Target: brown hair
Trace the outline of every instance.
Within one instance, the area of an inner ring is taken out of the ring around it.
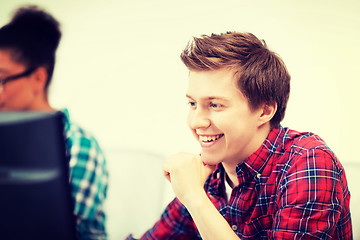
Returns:
[[[255,35],[248,33],[227,32],[222,34],[203,35],[200,37],[194,37],[183,51],[180,58],[190,71],[206,71],[217,70],[227,68],[235,72],[234,76],[237,80],[237,84],[240,90],[248,100],[251,108],[256,109],[264,103],[266,104],[277,103],[277,111],[270,122],[272,127],[277,127],[284,117],[290,90],[290,76],[282,59],[275,53],[268,49],[265,42],[258,39]]]

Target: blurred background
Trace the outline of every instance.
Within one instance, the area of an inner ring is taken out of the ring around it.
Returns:
[[[357,153],[359,135],[360,73],[359,61],[360,51],[360,2],[356,0],[283,1],[279,0],[226,0],[220,1],[204,0],[63,0],[2,0],[0,4],[0,25],[8,22],[15,8],[24,4],[36,4],[53,14],[61,24],[63,35],[57,54],[57,61],[52,85],[50,89],[50,102],[56,108],[68,108],[73,119],[95,135],[106,152],[111,166],[112,181],[109,196],[109,210],[127,204],[120,201],[125,194],[140,194],[141,190],[131,186],[143,186],[141,177],[131,177],[131,172],[136,172],[143,165],[136,163],[133,153],[149,153],[149,161],[156,155],[160,166],[164,156],[183,151],[198,152],[199,148],[186,125],[187,108],[185,95],[187,84],[187,70],[180,61],[179,55],[192,36],[230,31],[250,32],[265,40],[270,49],[279,54],[285,62],[292,77],[291,92],[286,115],[282,125],[301,131],[311,131],[317,133],[326,141],[342,162],[348,175],[349,186],[353,197],[351,204],[352,208],[355,239],[359,239],[360,211],[353,206],[360,203],[360,188],[356,183],[360,178],[360,158]],[[130,217],[122,210],[109,216],[110,229],[120,231],[122,222]],[[121,233],[111,233],[114,240],[131,231],[143,231],[124,226]],[[127,180],[116,179],[117,175],[128,176]],[[130,158],[134,165],[123,168]],[[157,194],[164,194],[163,187],[159,188]],[[137,202],[146,201],[137,195]],[[133,193],[125,193],[122,188],[126,188]],[[154,219],[158,218],[159,213],[155,212]]]

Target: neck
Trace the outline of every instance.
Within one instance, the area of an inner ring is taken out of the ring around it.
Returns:
[[[35,111],[52,111],[54,110],[49,103],[49,102],[47,98],[43,93],[42,95],[40,95],[36,98],[34,99],[33,103],[29,106],[28,110]]]
[[[232,188],[240,184],[239,183],[236,170],[237,165],[241,163],[246,159],[249,157],[259,149],[262,145],[269,134],[271,130],[270,122],[259,127],[257,132],[255,136],[249,145],[248,151],[242,157],[241,156],[239,161],[231,162],[222,162],[222,164],[228,177],[228,182]]]
[[[236,170],[236,166],[233,168],[232,166],[230,169],[228,165],[223,163],[223,166],[225,170],[226,178],[225,178],[229,185],[233,188],[238,185],[239,185],[239,182],[237,176]]]

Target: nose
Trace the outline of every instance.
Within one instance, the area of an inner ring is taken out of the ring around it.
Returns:
[[[211,122],[207,112],[204,110],[198,107],[197,109],[193,110],[190,111],[188,117],[188,124],[191,129],[195,129],[208,128],[211,124]]]

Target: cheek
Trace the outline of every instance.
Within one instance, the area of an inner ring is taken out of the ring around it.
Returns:
[[[234,148],[238,149],[240,147],[248,140],[252,127],[248,124],[247,124],[246,120],[242,121],[239,119],[234,118],[234,115],[231,119],[231,117],[227,118],[226,123],[224,120],[223,122],[218,124],[218,127],[224,134],[227,149],[228,148]]]
[[[7,99],[11,100],[15,100],[21,96],[25,95],[24,94],[24,92],[23,88],[15,86],[6,86],[5,92],[4,93],[4,97]]]
[[[2,97],[3,101],[8,103],[12,101],[15,97],[16,100],[16,93],[18,92],[14,91],[11,87],[6,86],[6,87],[3,92],[2,95]]]
[[[228,114],[222,113],[220,114],[214,114],[212,117],[212,124],[218,129],[225,134],[229,134],[231,135],[233,133],[234,129],[238,128],[241,123],[238,119],[237,116],[232,115],[234,114]]]
[[[3,95],[3,100],[8,107],[13,108],[13,110],[18,110],[24,107],[22,106],[25,105],[32,100],[33,96],[32,92],[27,88],[24,86],[20,86],[14,85],[6,88]]]

